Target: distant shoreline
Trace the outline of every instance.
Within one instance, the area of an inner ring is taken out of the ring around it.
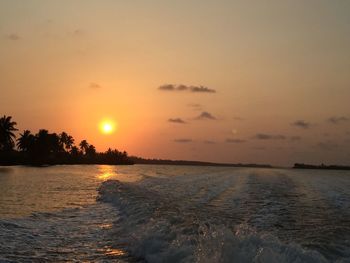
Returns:
[[[174,160],[152,159],[146,159],[138,157],[130,157],[131,160],[136,164],[141,164],[162,165],[175,165],[194,166],[198,166],[219,167],[239,167],[260,168],[276,168],[269,164],[259,164],[251,163],[247,164],[237,163],[218,163],[210,162],[196,161],[178,160]]]
[[[0,153],[0,166],[14,166],[19,165],[37,167],[41,167],[59,165],[132,165],[136,164],[153,165],[161,165],[196,166],[219,167],[225,167],[270,168],[277,168],[269,164],[241,163],[221,163],[198,161],[158,159],[147,159],[139,157],[125,155],[125,158],[120,159],[116,158],[105,158],[105,153],[98,153],[94,156],[87,158],[83,156],[76,157],[66,154],[59,156],[51,156],[51,158],[39,159],[36,160],[31,158],[22,152],[14,151],[8,154]]]
[[[293,169],[309,169],[326,170],[350,170],[350,166],[340,165],[323,165],[325,164],[318,165],[304,164],[296,163],[295,165],[294,163]]]
[[[326,165],[324,164],[318,165],[299,163],[295,163],[293,167],[279,167],[268,164],[244,163],[221,163],[200,161],[180,160],[158,159],[147,159],[139,157],[125,155],[126,158],[120,159],[112,155],[111,158],[103,158],[105,153],[98,153],[92,158],[83,158],[82,156],[79,158],[73,158],[68,155],[64,156],[67,158],[48,158],[45,160],[32,160],[22,152],[13,151],[8,155],[0,152],[0,166],[19,166],[42,167],[61,165],[132,165],[136,164],[149,165],[163,165],[186,166],[220,167],[252,168],[262,168],[271,169],[276,168],[320,170],[350,170],[350,166],[342,165]],[[109,149],[109,153],[120,153],[117,151],[113,152]]]

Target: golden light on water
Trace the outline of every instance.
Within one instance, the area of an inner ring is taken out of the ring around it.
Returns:
[[[121,249],[114,248],[108,247],[103,248],[105,249],[100,249],[100,251],[106,255],[111,256],[121,256],[126,255],[126,252]]]
[[[123,250],[119,249],[116,249],[110,248],[106,250],[105,253],[107,255],[118,256],[122,256],[126,254]]]
[[[103,229],[111,229],[113,225],[109,223],[102,223],[104,224],[100,224],[99,227]]]
[[[111,167],[109,166],[101,165],[99,169],[100,172],[98,176],[96,177],[99,179],[104,181],[107,180],[116,175],[116,174],[115,170]]]
[[[111,180],[109,179],[117,180],[123,182],[135,182],[143,179],[143,176],[138,174],[131,173],[131,174],[123,172],[118,172],[118,171],[114,166],[106,165],[100,165],[99,167],[99,171],[96,175],[96,178],[102,181]]]
[[[105,173],[98,175],[98,177],[99,179],[104,181],[110,179],[114,174],[110,172],[105,172]]]

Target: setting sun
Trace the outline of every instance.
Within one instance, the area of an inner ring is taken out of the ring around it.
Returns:
[[[100,128],[101,132],[105,134],[111,134],[115,129],[115,124],[111,121],[103,121],[102,123],[101,121]]]

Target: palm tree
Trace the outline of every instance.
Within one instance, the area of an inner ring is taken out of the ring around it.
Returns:
[[[60,142],[60,138],[56,133],[52,133],[48,135],[49,146],[50,148],[50,153],[56,153],[64,151],[64,150]]]
[[[37,137],[42,139],[47,138],[48,134],[49,134],[48,130],[44,129],[40,129],[36,136]]]
[[[22,134],[20,134],[20,136],[17,140],[17,147],[22,151],[26,151],[26,152],[30,150],[35,138],[31,133],[29,130],[24,130]]]
[[[65,146],[66,144],[66,149],[68,149],[68,150],[72,148],[74,144],[74,138],[72,136],[68,135],[66,141]]]
[[[90,144],[86,150],[86,155],[90,157],[91,157],[95,156],[96,152],[96,150],[95,146],[91,145]]]
[[[12,117],[10,116],[6,116],[4,115],[0,120],[0,151],[8,151],[12,150],[15,144],[14,142],[15,136],[14,132],[18,130],[18,129],[14,127],[18,124],[17,123],[13,121],[11,121]]]
[[[66,133],[67,132],[62,132],[60,135],[60,142],[66,150],[67,152],[71,149],[74,144],[74,138]]]
[[[49,133],[48,130],[42,129],[35,135],[35,150],[38,155],[42,157],[46,157],[53,153],[57,153],[62,151],[62,148],[60,143],[59,136],[55,133]]]
[[[80,148],[82,152],[84,152],[86,155],[86,152],[89,146],[88,142],[86,140],[82,140],[79,145]]]
[[[78,147],[76,146],[72,146],[70,150],[70,154],[75,157],[79,156],[80,152]]]
[[[49,134],[48,130],[42,129],[40,129],[38,133],[35,136],[35,142],[34,146],[36,154],[37,155],[41,157],[43,156],[47,157],[50,152],[49,147]]]

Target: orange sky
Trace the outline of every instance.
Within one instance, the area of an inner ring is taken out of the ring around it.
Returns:
[[[66,131],[77,140],[86,139],[100,150],[110,147],[126,150],[131,154],[147,157],[227,162],[252,162],[288,165],[297,162],[350,163],[350,73],[350,2],[318,0],[304,1],[281,1],[277,0],[255,1],[140,1],[82,0],[78,1],[0,0],[0,114],[12,115],[20,130],[29,129],[34,133],[41,127],[55,132]],[[106,118],[114,120],[118,125],[117,131],[110,135],[103,135],[99,129],[99,123]]]

